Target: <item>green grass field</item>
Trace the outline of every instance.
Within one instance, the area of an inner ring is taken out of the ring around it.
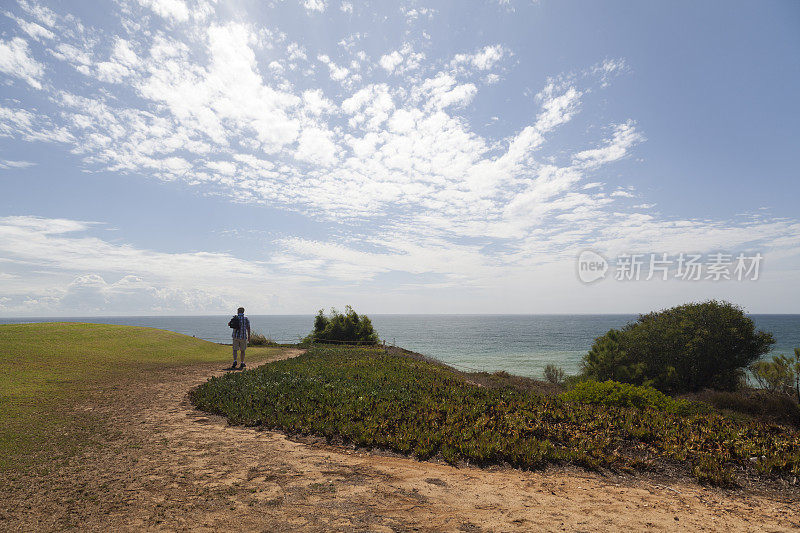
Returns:
[[[152,371],[202,363],[218,362],[221,368],[231,360],[230,347],[163,330],[125,326],[76,323],[47,323],[40,324],[0,325],[0,469],[21,468],[33,462],[36,456],[44,453],[51,457],[66,456],[77,447],[96,439],[103,429],[94,418],[87,417],[74,409],[76,403],[119,380],[146,380]],[[277,348],[248,348],[248,361],[256,361]]]

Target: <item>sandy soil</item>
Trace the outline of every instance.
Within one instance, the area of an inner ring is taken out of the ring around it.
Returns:
[[[581,471],[522,472],[511,469],[455,468],[447,465],[363,453],[355,450],[293,441],[280,433],[227,426],[225,420],[196,411],[188,402],[187,391],[223,370],[203,364],[176,372],[155,374],[146,381],[123,383],[96,393],[94,401],[78,408],[109,421],[114,428],[103,447],[91,449],[45,477],[28,475],[4,479],[0,500],[0,530],[50,530],[70,528],[85,530],[204,530],[235,529],[265,531],[525,531],[670,530],[787,531],[800,529],[797,502],[759,495],[705,488],[689,482],[666,486],[642,478],[610,478]],[[296,351],[286,351],[282,357],[296,355]]]

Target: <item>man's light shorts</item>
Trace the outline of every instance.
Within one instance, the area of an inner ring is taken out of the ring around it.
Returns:
[[[233,352],[235,353],[238,351],[244,352],[247,346],[247,339],[242,339],[234,338],[232,339],[233,343]]]

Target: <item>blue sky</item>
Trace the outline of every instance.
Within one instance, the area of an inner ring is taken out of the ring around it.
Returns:
[[[754,312],[800,312],[800,223],[797,219],[800,69],[800,4],[793,2],[412,2],[129,0],[102,3],[21,1],[5,3],[0,23],[0,315],[195,314],[224,313],[241,304],[252,313],[310,313],[322,307],[351,305],[368,313],[564,313],[643,312],[692,300],[724,297]],[[669,279],[582,283],[576,274],[576,257],[587,248],[609,259],[612,271],[620,254],[763,254],[758,280]]]

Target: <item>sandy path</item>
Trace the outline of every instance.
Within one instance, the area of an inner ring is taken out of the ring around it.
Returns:
[[[674,484],[667,488],[645,480],[617,481],[581,471],[534,473],[509,469],[483,470],[366,454],[352,450],[294,442],[280,433],[227,426],[225,420],[196,411],[188,402],[187,391],[222,370],[204,365],[170,373],[157,373],[145,383],[120,384],[111,390],[98,391],[98,402],[82,407],[110,421],[120,431],[109,436],[108,444],[77,458],[65,467],[40,478],[8,480],[0,500],[0,530],[48,530],[69,528],[97,530],[203,530],[236,529],[266,531],[306,530],[313,531],[508,531],[673,530],[788,531],[800,528],[795,502],[779,501],[759,496],[708,489],[692,484]],[[285,351],[282,357],[296,355],[297,351]]]

